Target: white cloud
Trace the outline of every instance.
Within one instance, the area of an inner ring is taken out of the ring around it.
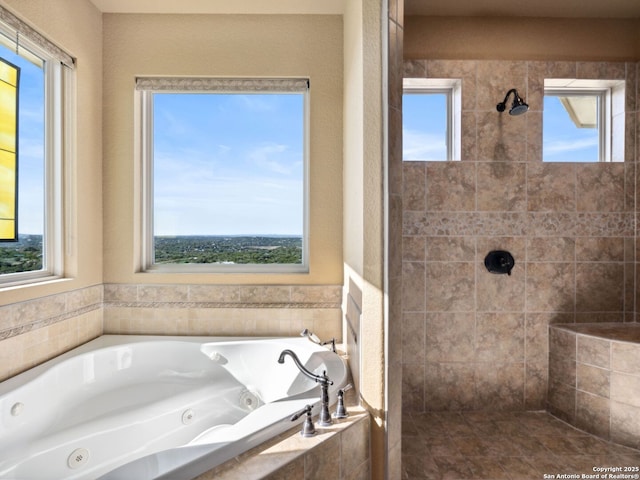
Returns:
[[[263,95],[248,95],[238,95],[234,97],[238,102],[241,108],[248,111],[259,112],[264,112],[273,111],[274,107],[273,98]]]
[[[171,132],[171,135],[179,136],[183,136],[190,132],[190,127],[187,123],[171,113],[168,109],[162,109],[160,113],[162,117],[163,126],[169,131]]]
[[[188,184],[179,178],[172,182],[164,182],[160,191],[156,191],[155,212],[155,232],[160,235],[187,234],[284,234],[302,233],[302,187],[299,181],[288,180],[278,181],[265,181],[260,178],[239,175],[222,177],[210,176],[201,176],[196,179],[190,178]]]
[[[21,139],[19,146],[19,154],[21,162],[26,160],[26,157],[42,162],[44,157],[44,146],[41,141],[36,141],[38,140],[32,142]]]
[[[447,156],[446,145],[442,136],[420,132],[413,130],[403,129],[403,158],[410,160],[446,160]]]
[[[598,139],[595,137],[591,138],[580,139],[564,141],[566,140],[549,141],[544,143],[544,150],[545,154],[554,154],[572,152],[578,151],[591,148],[598,148]]]
[[[290,175],[296,171],[301,164],[301,160],[292,162],[290,156],[290,148],[286,145],[273,143],[259,146],[252,149],[248,154],[249,159],[258,166],[268,171],[283,175]]]

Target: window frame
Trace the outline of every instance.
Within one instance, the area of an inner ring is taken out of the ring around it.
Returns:
[[[568,160],[566,163],[584,163],[618,162],[624,161],[624,156],[615,152],[624,152],[624,123],[625,87],[624,80],[567,79],[566,79],[544,79],[543,101],[548,96],[564,97],[591,96],[597,96],[598,111],[597,115],[598,129],[598,158],[597,162],[589,161],[574,161]],[[542,143],[543,147],[542,154],[542,161],[549,163],[565,163],[559,160],[544,160],[544,147],[545,141],[543,136]],[[621,122],[614,130],[614,118],[620,114]]]
[[[70,178],[75,151],[73,134],[75,123],[74,111],[75,71],[74,59],[5,9],[0,6],[0,41],[6,46],[15,47],[18,54],[30,61],[38,60],[43,62],[44,83],[44,198],[42,253],[42,269],[34,271],[0,274],[0,288],[32,284],[64,278],[64,256],[65,248],[70,248],[70,229],[65,220],[73,215],[71,201],[72,195]]]
[[[310,84],[308,78],[270,78],[188,77],[137,77],[136,82],[136,120],[138,133],[136,138],[139,161],[139,220],[137,230],[138,253],[134,268],[139,273],[165,273],[190,274],[194,273],[217,274],[286,274],[309,273],[309,205],[310,191],[309,187],[310,153]],[[196,93],[247,94],[256,93],[303,94],[303,143],[302,208],[303,213],[302,252],[302,263],[295,264],[154,264],[154,240],[153,209],[154,201],[153,178],[153,97],[155,93]]]
[[[438,160],[432,159],[412,159],[403,157],[403,161],[433,161],[437,162],[442,161],[457,161],[461,160],[461,79],[437,78],[403,78],[403,96],[408,95],[433,94],[445,94],[446,98],[446,129],[445,138],[447,154],[447,158]]]

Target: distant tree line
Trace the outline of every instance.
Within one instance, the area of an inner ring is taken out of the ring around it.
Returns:
[[[4,242],[0,243],[0,274],[16,273],[41,270],[43,268],[42,239],[42,235],[19,235],[18,242]]]
[[[244,236],[180,236],[178,237],[155,237],[155,263],[198,263],[202,264],[215,263],[258,264],[302,264],[302,239],[298,237]],[[0,274],[15,273],[40,270],[43,268],[42,235],[20,235],[18,242],[0,243]]]
[[[242,236],[189,236],[167,237],[159,236],[155,239],[155,263],[159,264],[168,263],[199,263],[203,264],[216,263],[259,264],[302,264],[302,239],[298,237]]]

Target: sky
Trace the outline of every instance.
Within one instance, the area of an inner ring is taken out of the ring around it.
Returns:
[[[446,132],[446,94],[404,94],[403,99],[403,158],[407,160],[447,160]]]
[[[0,45],[0,57],[21,68],[19,84],[19,141],[18,146],[19,150],[18,217],[18,228],[19,234],[42,234],[44,223],[44,81],[43,69],[27,61],[12,51]]]
[[[570,118],[557,96],[545,96],[544,101],[543,132],[543,161],[586,162],[597,162],[599,155],[599,142],[597,128],[577,128]]]
[[[403,99],[403,159],[408,160],[446,160],[446,96],[442,94],[404,94]],[[598,135],[596,129],[579,129],[573,123],[558,98],[553,96],[545,96],[543,124],[543,160],[551,162],[598,162]]]
[[[154,99],[154,235],[282,235],[303,236],[304,98],[301,94],[191,94],[155,93]]]

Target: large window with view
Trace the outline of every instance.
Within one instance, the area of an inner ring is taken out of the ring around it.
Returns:
[[[143,151],[143,186],[142,269],[146,271],[213,272],[307,272],[307,151],[308,81],[304,79],[157,79],[142,78],[136,83],[141,102],[141,128]]]
[[[65,109],[70,96],[65,94],[65,86],[71,82],[72,59],[0,6],[0,267],[0,286],[51,278],[62,275],[62,174],[64,133],[67,124]]]

